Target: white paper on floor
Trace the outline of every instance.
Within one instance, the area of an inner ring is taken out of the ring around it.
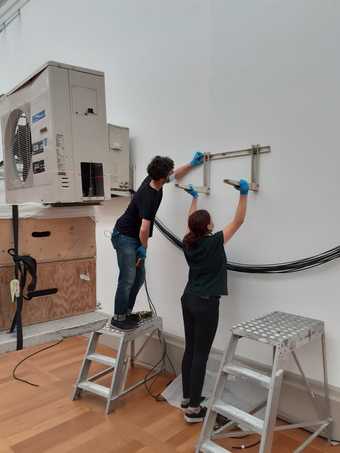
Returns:
[[[267,391],[263,388],[245,379],[231,379],[226,386],[222,398],[223,401],[240,409],[247,412],[251,411],[267,398]],[[182,376],[180,375],[163,391],[162,396],[172,405],[179,408],[182,400]],[[217,374],[207,370],[202,395],[210,399],[212,394]],[[256,415],[261,417],[262,411]],[[203,405],[208,404],[205,401]]]

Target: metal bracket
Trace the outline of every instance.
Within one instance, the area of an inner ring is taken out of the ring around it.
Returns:
[[[272,151],[270,146],[262,146],[258,144],[256,145],[252,145],[251,148],[215,153],[205,153],[203,167],[203,185],[194,187],[197,192],[209,195],[211,190],[211,161],[239,157],[251,156],[250,190],[257,192],[259,189],[259,162],[260,154],[268,153]],[[189,187],[177,184],[176,187],[186,190]]]

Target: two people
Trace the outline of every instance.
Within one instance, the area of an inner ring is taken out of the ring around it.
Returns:
[[[145,280],[145,271],[144,262],[147,255],[148,241],[152,237],[154,221],[163,196],[163,186],[174,179],[179,180],[193,169],[203,164],[204,154],[197,151],[190,162],[181,166],[174,170],[174,161],[168,157],[155,156],[147,167],[148,176],[144,180],[132,199],[124,214],[117,221],[111,237],[113,246],[116,252],[119,271],[118,284],[115,297],[114,315],[111,321],[113,327],[124,330],[130,330],[136,328],[140,318],[132,312],[137,295]]]
[[[182,363],[183,400],[181,405],[185,412],[184,417],[188,423],[202,422],[207,411],[202,405],[202,391],[208,358],[218,325],[220,296],[228,294],[226,266],[227,262],[224,246],[233,236],[241,226],[245,218],[249,186],[246,180],[241,180],[239,185],[240,197],[233,220],[224,229],[213,234],[214,224],[208,211],[198,209],[198,194],[192,186],[188,191],[192,197],[188,218],[188,231],[183,240],[185,257],[189,267],[189,278],[181,298],[185,335],[185,350]],[[202,164],[204,159],[203,153],[196,152],[191,162],[174,170],[174,161],[167,157],[156,156],[147,167],[148,176],[144,180],[124,213],[117,221],[112,234],[112,244],[116,251],[119,270],[118,285],[115,297],[115,307],[111,325],[122,330],[129,330],[137,327],[139,319],[132,311],[139,291],[145,280],[145,271],[144,262],[146,258],[149,238],[152,237],[154,220],[163,197],[163,186],[169,181],[181,178],[194,168]]]

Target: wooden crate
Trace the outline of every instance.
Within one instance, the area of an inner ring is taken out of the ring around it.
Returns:
[[[58,293],[50,296],[41,297],[28,301],[24,301],[22,316],[24,326],[46,321],[64,318],[70,316],[93,311],[96,309],[96,263],[95,258],[84,259],[61,262],[42,263],[38,265],[38,282],[37,289],[43,289],[55,287],[58,288]],[[10,302],[9,283],[14,275],[14,267],[0,267],[0,329],[6,329],[9,327],[15,311],[15,305]]]
[[[20,219],[19,226],[19,250],[21,255],[29,254],[39,262],[45,262],[67,260],[83,258],[95,257],[96,253],[95,230],[95,223],[90,217],[81,217],[77,218],[45,219]],[[13,246],[12,229],[12,220],[0,219],[0,267],[13,264],[10,255],[6,251]],[[35,237],[46,232],[50,234],[45,237]]]
[[[36,289],[58,288],[58,294],[37,298],[30,301],[25,301],[22,314],[23,320],[23,326],[62,318],[96,310],[96,259],[95,223],[90,217],[81,217],[77,218],[41,219],[30,218],[19,220],[19,255],[30,255],[38,261],[38,284]],[[15,311],[15,305],[10,302],[9,283],[14,276],[14,269],[12,260],[7,252],[9,248],[13,247],[12,220],[0,220],[0,330],[9,327]]]

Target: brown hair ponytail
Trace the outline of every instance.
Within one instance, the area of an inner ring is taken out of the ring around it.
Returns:
[[[206,235],[209,231],[208,226],[211,222],[210,214],[205,210],[197,210],[189,216],[188,223],[189,231],[186,235],[183,240],[184,245],[186,248],[190,248],[194,246],[197,241]]]

